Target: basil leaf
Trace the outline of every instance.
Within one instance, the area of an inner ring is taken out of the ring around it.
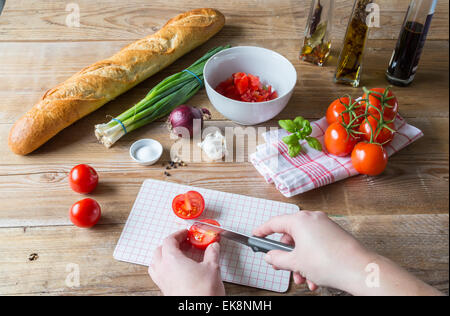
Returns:
[[[288,148],[288,152],[290,156],[291,157],[295,157],[301,152],[302,148],[300,144],[296,144],[298,145],[289,145]]]
[[[303,117],[299,116],[294,119],[294,123],[296,124],[298,129],[301,129],[303,126],[303,124],[305,120]]]
[[[280,120],[279,123],[280,127],[291,133],[295,133],[297,128],[295,123],[291,120]]]
[[[291,135],[283,137],[283,142],[288,145],[294,145],[299,144],[299,140],[296,134],[291,134]]]
[[[322,151],[322,146],[320,142],[320,141],[313,137],[307,137],[306,140],[309,146],[314,149],[320,151]]]

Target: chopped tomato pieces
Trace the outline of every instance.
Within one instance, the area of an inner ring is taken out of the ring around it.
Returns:
[[[272,91],[272,86],[264,86],[260,81],[259,77],[249,74],[239,72],[234,74],[229,78],[222,82],[216,87],[216,91],[224,96],[238,101],[249,102],[263,102],[272,100],[278,97],[277,91]]]

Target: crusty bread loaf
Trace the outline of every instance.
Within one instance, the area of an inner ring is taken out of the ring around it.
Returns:
[[[37,104],[15,123],[9,134],[9,146],[15,154],[25,155],[35,150],[66,127],[105,104],[172,63],[177,59],[203,43],[217,33],[223,26],[225,22],[224,16],[217,10],[204,8],[183,13],[168,21],[164,27],[154,34],[130,44],[111,57],[96,63],[84,69],[54,88],[47,91]]]

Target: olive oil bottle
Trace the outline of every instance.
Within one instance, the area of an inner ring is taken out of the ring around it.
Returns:
[[[305,30],[305,34],[303,46],[300,55],[300,59],[320,66],[323,66],[330,53],[331,45],[330,35],[332,27],[332,21],[334,4],[334,0],[312,0],[312,2]]]
[[[334,80],[337,83],[342,83],[351,85],[354,87],[358,87],[360,82],[363,56],[369,32],[368,17],[370,10],[368,10],[368,5],[372,4],[374,0],[355,0],[351,17],[347,29],[342,50],[340,54]]]

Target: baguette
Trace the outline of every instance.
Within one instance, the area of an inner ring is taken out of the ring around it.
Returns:
[[[222,29],[226,19],[219,11],[207,8],[202,8],[183,13],[171,19],[157,32],[125,47],[111,57],[87,67],[54,88],[47,91],[37,104],[15,123],[10,132],[8,142],[10,149],[16,154],[25,155],[35,150],[62,130],[100,107],[172,63],[180,57],[205,42]]]

